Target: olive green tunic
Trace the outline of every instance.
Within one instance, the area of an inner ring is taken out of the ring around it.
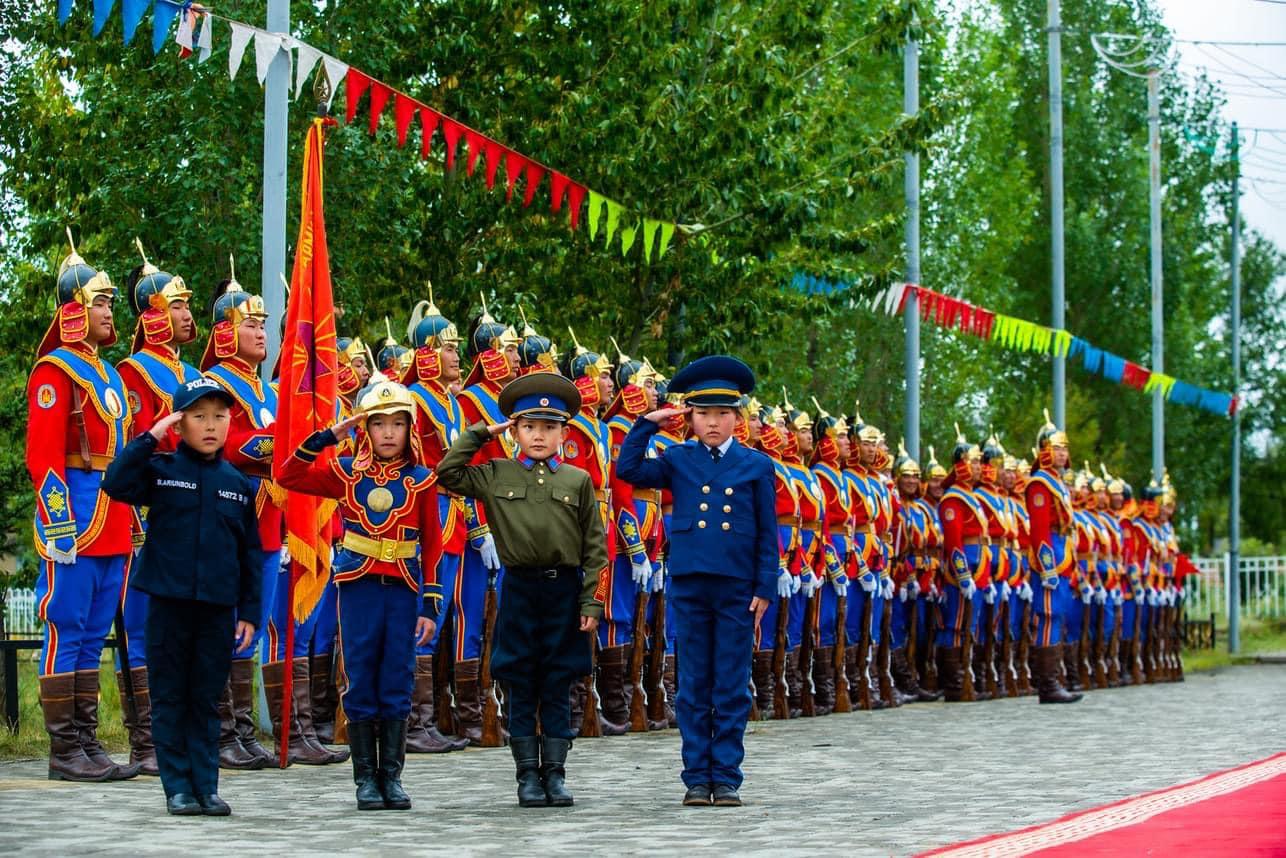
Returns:
[[[482,501],[501,562],[507,567],[532,567],[543,569],[561,566],[582,568],[584,574],[580,600],[580,615],[600,618],[603,613],[603,594],[598,592],[600,580],[606,581],[607,558],[605,533],[589,475],[583,470],[561,461],[553,468],[545,461],[497,459],[478,465],[468,464],[491,437],[484,423],[477,423],[458,436],[436,469],[439,483],[452,491]]]

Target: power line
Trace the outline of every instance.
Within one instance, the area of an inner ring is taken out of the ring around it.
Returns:
[[[1252,47],[1275,47],[1286,46],[1286,42],[1274,41],[1263,42],[1259,41],[1202,40],[1198,39],[1185,39],[1173,38],[1170,40],[1176,43],[1198,45],[1218,45]],[[1286,5],[1286,0],[1282,1]]]
[[[1261,71],[1269,75],[1277,75],[1278,73],[1247,58],[1242,57],[1226,48],[1219,45],[1214,45],[1216,49],[1227,55]]]

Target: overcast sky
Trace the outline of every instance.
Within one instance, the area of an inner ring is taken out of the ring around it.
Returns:
[[[1286,44],[1272,46],[1179,44],[1180,70],[1190,74],[1204,69],[1213,80],[1220,81],[1228,97],[1223,116],[1245,128],[1277,129],[1276,133],[1245,131],[1242,135],[1242,222],[1273,239],[1279,249],[1286,250]],[[1263,0],[1157,0],[1176,39],[1286,43],[1286,2],[1267,2]]]

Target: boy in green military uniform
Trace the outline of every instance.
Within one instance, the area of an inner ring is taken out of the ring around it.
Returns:
[[[574,734],[570,725],[570,686],[591,670],[590,642],[603,612],[603,590],[608,562],[603,528],[591,479],[586,472],[562,461],[559,454],[569,418],[580,410],[580,393],[571,381],[550,373],[533,373],[509,383],[499,394],[499,407],[508,420],[496,425],[475,424],[459,437],[438,465],[438,482],[448,489],[482,501],[505,571],[504,594],[497,617],[492,662],[493,675],[506,684],[511,749],[516,763],[519,805],[523,807],[572,805],[574,799],[564,786],[565,762]],[[514,459],[495,459],[473,467],[468,464],[487,441],[511,428],[521,453]],[[542,735],[536,735],[537,709]]]

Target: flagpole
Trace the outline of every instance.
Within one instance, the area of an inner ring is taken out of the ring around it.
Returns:
[[[269,322],[266,328],[267,357],[262,366],[263,377],[268,380],[280,348],[281,324],[285,310],[285,294],[281,282],[286,266],[287,131],[290,61],[289,51],[277,51],[269,66],[265,81],[263,157],[263,217],[261,287]],[[288,34],[290,29],[289,0],[267,0],[266,30],[273,33]]]

